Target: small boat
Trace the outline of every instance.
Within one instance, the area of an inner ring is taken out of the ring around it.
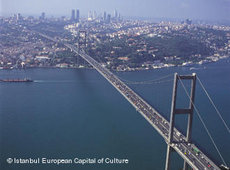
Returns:
[[[20,82],[18,83],[23,82],[33,82],[33,80],[25,78],[26,79],[0,79],[0,82],[16,82],[14,83]]]

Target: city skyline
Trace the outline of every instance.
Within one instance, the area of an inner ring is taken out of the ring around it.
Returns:
[[[73,9],[79,9],[81,12],[81,16],[87,16],[88,11],[96,11],[101,14],[105,11],[109,14],[114,14],[114,10],[116,10],[124,16],[137,17],[162,18],[187,18],[205,20],[229,20],[230,10],[230,0],[173,0],[175,1],[167,0],[162,1],[158,0],[126,0],[125,2],[121,0],[113,0],[109,1],[101,0],[91,1],[93,0],[84,0],[86,1],[78,0],[47,0],[49,1],[41,0],[35,0],[32,2],[28,0],[21,0],[20,3],[15,0],[1,0],[0,16],[8,16],[16,13],[20,13],[23,15],[34,15],[39,16],[41,12],[45,12],[49,16],[65,16],[70,17],[70,11]]]

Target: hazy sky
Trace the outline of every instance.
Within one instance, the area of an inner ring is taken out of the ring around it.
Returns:
[[[53,15],[51,16],[60,15],[70,16],[71,9],[80,9],[80,13],[85,16],[89,10],[93,11],[94,10],[98,13],[103,13],[104,10],[113,15],[114,8],[124,16],[134,16],[153,17],[157,18],[161,17],[172,18],[181,18],[202,19],[225,20],[230,20],[230,0],[0,0],[0,14],[3,15],[16,13],[20,13],[23,15],[40,15],[44,11],[48,15]]]

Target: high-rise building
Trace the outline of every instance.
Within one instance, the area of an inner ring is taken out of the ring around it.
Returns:
[[[192,20],[188,19],[186,19],[185,23],[189,25],[193,24],[192,23]]]
[[[91,17],[95,20],[97,18],[97,14],[96,11],[93,11],[93,17]]]
[[[75,10],[73,9],[71,13],[71,20],[74,21],[75,19]]]
[[[104,12],[103,20],[106,21],[107,16],[106,18],[106,12]]]
[[[76,11],[76,21],[79,22],[80,18],[80,12],[78,8]]]
[[[40,20],[44,20],[45,18],[45,12],[42,12],[41,16],[39,18]]]
[[[111,14],[108,14],[107,17],[107,23],[110,23],[111,19]]]
[[[19,12],[16,16],[16,20],[19,21],[23,18],[22,17],[20,13]]]
[[[92,21],[92,12],[90,10],[88,13],[88,21]]]
[[[116,9],[114,11],[114,18],[117,18],[118,17],[118,13]]]

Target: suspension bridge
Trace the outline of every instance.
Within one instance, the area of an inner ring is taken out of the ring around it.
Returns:
[[[110,71],[104,67],[94,59],[84,52],[85,51],[63,41],[59,40],[53,38],[38,32],[32,31],[35,33],[37,33],[41,36],[54,42],[61,43],[68,48],[73,52],[80,56],[86,61],[94,68],[118,90],[142,116],[149,122],[152,126],[164,139],[167,145],[167,149],[165,170],[170,170],[170,156],[172,151],[176,151],[184,160],[184,170],[187,170],[189,166],[196,170],[213,170],[228,169],[227,165],[223,158],[214,141],[201,116],[197,108],[194,103],[195,89],[196,80],[201,83],[203,89],[204,87],[202,83],[199,78],[195,74],[191,75],[181,75],[175,74],[174,79],[174,85],[172,102],[171,113],[170,121],[166,120],[161,114],[136,93],[120,79],[114,74]],[[208,156],[199,149],[199,147],[192,143],[191,136],[193,113],[194,109],[196,111],[202,123],[218,153],[223,163],[221,166],[217,166]],[[182,84],[185,91],[190,100],[189,108],[177,109],[176,107],[177,85],[179,81]],[[174,119],[177,114],[188,114],[189,119],[188,120],[187,132],[186,136],[182,134],[179,130],[174,127]],[[192,81],[191,88],[191,93],[188,92],[183,83],[184,78]],[[221,118],[224,124],[230,134],[229,128],[226,123],[220,114],[216,107],[215,108],[218,114]],[[133,82],[134,84],[143,83],[149,83],[147,82]],[[209,98],[211,99],[206,90],[204,89]],[[211,101],[214,106],[215,106],[212,100]]]

